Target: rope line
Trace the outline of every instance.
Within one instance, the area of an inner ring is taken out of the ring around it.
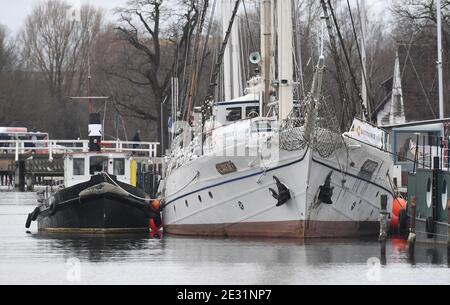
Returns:
[[[103,176],[108,178],[114,185],[126,193],[130,196],[134,198],[139,200],[146,201],[150,202],[154,200],[158,200],[159,199],[146,198],[142,198],[144,197],[137,196],[127,191],[123,188],[117,183],[113,180],[107,172],[102,172],[102,174]]]

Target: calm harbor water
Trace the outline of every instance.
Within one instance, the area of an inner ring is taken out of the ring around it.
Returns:
[[[36,203],[35,193],[0,192],[0,284],[214,284],[420,284],[450,284],[450,259],[445,245],[417,245],[413,256],[409,256],[406,244],[399,240],[390,240],[384,250],[376,240],[357,241],[341,240],[302,241],[273,239],[212,239],[165,236],[153,239],[149,234],[104,236],[82,235],[45,235],[37,233],[35,222],[27,234],[24,224],[28,213],[32,211]]]

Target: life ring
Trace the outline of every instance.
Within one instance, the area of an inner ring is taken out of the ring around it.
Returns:
[[[432,238],[434,237],[435,229],[435,224],[434,220],[432,216],[430,216],[426,218],[426,226],[427,238],[431,239]]]

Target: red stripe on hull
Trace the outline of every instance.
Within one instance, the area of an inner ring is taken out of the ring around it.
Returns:
[[[303,221],[285,221],[283,222],[253,222],[233,224],[215,224],[193,225],[165,225],[165,231],[170,234],[192,236],[207,236],[252,237],[264,237],[303,238],[332,238],[374,236],[379,234],[379,222],[344,222],[322,221],[309,221],[307,224]]]

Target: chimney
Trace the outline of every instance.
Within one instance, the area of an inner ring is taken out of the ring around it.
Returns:
[[[88,137],[89,135],[89,151],[93,152],[97,152],[101,151],[101,147],[102,131],[102,126],[100,113],[91,113],[89,116]]]

